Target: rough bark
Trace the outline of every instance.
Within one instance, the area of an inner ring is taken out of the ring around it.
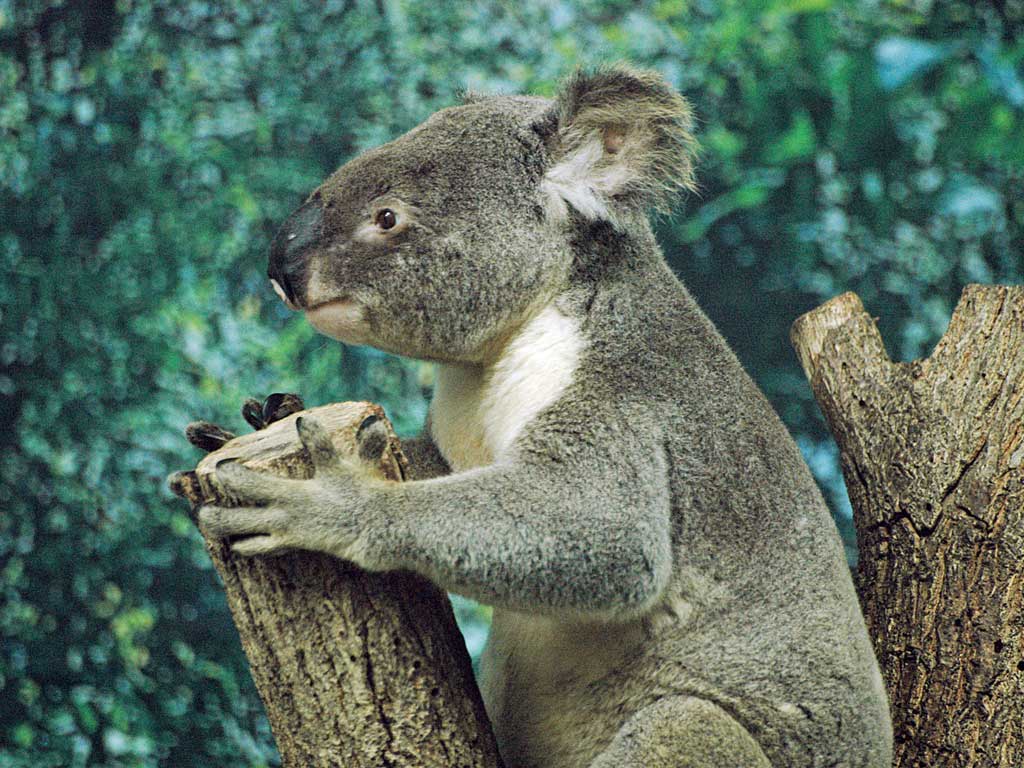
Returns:
[[[896,729],[895,767],[1018,767],[1024,764],[1024,454],[1024,287],[967,287],[944,336],[930,358],[909,363],[891,363],[874,323],[853,293],[843,294],[797,320],[791,336],[817,399],[840,448],[842,468],[853,508],[859,543],[858,587],[867,622],[888,688]]]
[[[285,766],[297,768],[340,766],[347,768],[474,766],[493,768],[499,764],[493,737],[472,673],[470,662],[446,595],[428,581],[409,573],[370,574],[333,557],[307,552],[246,559],[234,555],[223,541],[204,536],[211,557],[223,580],[229,605]],[[199,486],[188,489],[192,502],[215,499],[231,504],[215,485],[211,473],[218,461],[234,456],[251,468],[291,477],[311,477],[312,466],[296,435],[296,413],[260,431],[239,437],[203,459],[196,471]],[[340,453],[353,454],[357,427],[370,415],[385,418],[380,407],[368,403],[342,403],[300,412],[314,416],[326,427]],[[394,433],[380,463],[381,475],[395,481],[403,479],[407,467]]]

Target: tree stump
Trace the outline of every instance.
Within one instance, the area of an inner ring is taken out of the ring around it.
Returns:
[[[859,545],[858,590],[890,697],[896,735],[895,767],[1011,768],[1024,765],[1024,350],[1024,287],[968,286],[945,334],[930,358],[902,364],[889,361],[877,328],[854,293],[843,294],[795,321],[791,338],[840,450],[843,473],[853,507]]]
[[[295,768],[462,767],[496,768],[499,764],[495,743],[472,672],[470,661],[446,595],[427,580],[409,573],[370,574],[334,557],[310,552],[296,552],[270,557],[243,558],[232,553],[224,542],[204,535],[208,551],[223,581],[229,605],[285,766]],[[312,477],[312,465],[296,434],[295,419],[302,414],[318,418],[342,455],[354,453],[356,428],[369,416],[385,419],[381,407],[367,403],[341,403],[295,413],[259,431],[235,438],[202,460],[196,470],[197,484],[185,489],[192,503],[214,500],[231,504],[216,488],[211,472],[219,461],[235,457],[252,469],[298,478]],[[389,444],[380,461],[380,475],[397,482],[404,477],[406,464],[398,441],[388,424]]]

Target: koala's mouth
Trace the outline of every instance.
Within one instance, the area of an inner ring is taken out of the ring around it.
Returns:
[[[311,325],[323,334],[344,342],[354,344],[366,344],[369,340],[369,329],[365,314],[365,307],[346,296],[342,296],[316,302],[305,307],[292,298],[273,277],[271,281],[274,290],[282,301],[293,311],[303,311]]]
[[[341,297],[318,303],[305,309],[306,318],[319,332],[341,341],[352,344],[366,344],[370,341],[368,324],[366,320],[365,309],[362,305],[346,297]]]
[[[303,306],[299,297],[293,299],[289,293],[284,289],[276,279],[271,278],[270,281],[275,292],[282,301],[290,309],[294,311],[303,311],[309,313],[320,309],[326,306],[348,301],[345,297],[337,297],[316,302],[307,306]]]

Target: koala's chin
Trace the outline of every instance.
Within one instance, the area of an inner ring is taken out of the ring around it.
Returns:
[[[314,306],[306,311],[306,317],[312,326],[325,335],[348,344],[359,345],[371,344],[369,328],[365,318],[365,309],[356,302],[345,299],[338,299]]]

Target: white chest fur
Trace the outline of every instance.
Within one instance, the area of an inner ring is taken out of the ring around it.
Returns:
[[[584,344],[578,322],[553,306],[548,306],[523,327],[507,345],[499,358],[491,366],[440,365],[431,410],[431,433],[441,452],[456,472],[492,463],[504,455],[523,428],[544,408],[554,402],[571,382]]]

